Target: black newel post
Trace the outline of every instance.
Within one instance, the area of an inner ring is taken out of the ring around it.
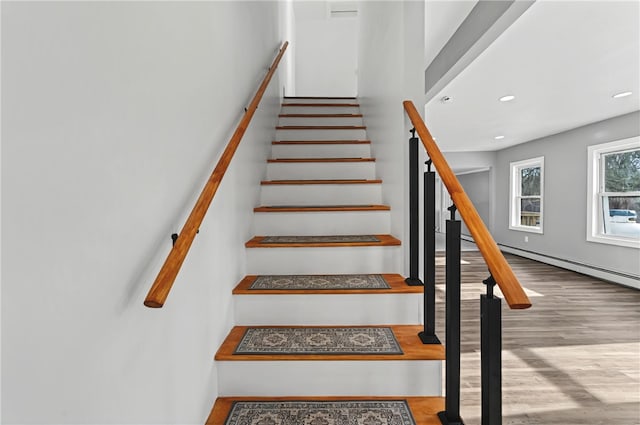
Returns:
[[[439,419],[443,425],[463,425],[460,415],[460,324],[460,300],[461,296],[460,287],[460,268],[461,246],[460,238],[461,230],[461,222],[455,218],[456,206],[452,205],[449,209],[451,217],[446,223],[446,344],[445,411],[438,413]]]
[[[494,296],[493,289],[496,283],[492,275],[483,282],[487,288],[487,295],[481,295],[481,367],[482,425],[498,425],[502,424],[501,363],[501,299]]]
[[[435,281],[436,277],[435,260],[436,241],[435,232],[435,172],[431,170],[432,161],[429,159],[426,163],[428,168],[424,175],[424,199],[423,203],[424,217],[423,237],[424,249],[424,331],[419,333],[419,337],[424,344],[440,344],[441,342],[435,334]]]
[[[411,129],[412,136],[409,140],[409,208],[410,236],[409,247],[410,251],[409,255],[410,261],[410,276],[404,280],[409,286],[418,286],[423,284],[419,278],[419,206],[418,207],[419,196],[418,192],[419,188],[419,157],[418,144],[419,140],[415,135],[415,128]]]

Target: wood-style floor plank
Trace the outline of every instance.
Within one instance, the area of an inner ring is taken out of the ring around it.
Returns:
[[[640,291],[624,287],[595,278],[512,255],[504,254],[516,275],[529,293],[533,306],[527,310],[509,310],[503,301],[503,425],[552,425],[640,424]],[[488,277],[487,267],[478,252],[462,252],[462,259],[470,263],[462,266],[462,306],[461,413],[467,425],[480,425],[480,330],[479,295],[485,291],[481,281]],[[444,314],[444,266],[437,268],[437,335],[445,343]]]

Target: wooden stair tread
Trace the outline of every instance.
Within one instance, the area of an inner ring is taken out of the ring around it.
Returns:
[[[261,185],[299,185],[322,184],[381,184],[383,180],[379,179],[326,179],[304,180],[300,179],[298,180],[266,180],[261,182]]]
[[[445,410],[445,402],[444,397],[405,397],[401,396],[367,397],[343,396],[339,397],[310,397],[292,396],[290,397],[221,397],[217,398],[206,422],[206,425],[223,425],[228,417],[234,403],[240,401],[293,401],[297,400],[324,401],[360,400],[387,401],[405,400],[409,407],[417,425],[442,425],[436,413]]]
[[[375,162],[375,158],[371,158],[353,157],[349,158],[331,157],[326,158],[274,158],[266,160],[269,163],[303,163],[326,162]]]
[[[389,211],[390,207],[386,205],[338,205],[316,206],[261,206],[254,208],[254,212],[332,212],[361,211]]]
[[[328,114],[311,114],[295,113],[293,114],[279,114],[279,117],[284,118],[361,118],[364,116],[361,114],[350,114],[346,113]]]
[[[215,361],[294,361],[298,360],[317,361],[364,361],[387,360],[445,360],[445,347],[441,344],[423,344],[418,335],[424,329],[422,325],[379,325],[375,326],[365,325],[360,325],[356,328],[375,327],[386,327],[391,328],[403,352],[402,354],[234,354],[236,348],[242,339],[247,329],[251,328],[298,327],[302,328],[306,326],[234,326],[220,347],[215,356]],[[315,328],[322,326],[308,326]],[[346,329],[350,326],[342,326]],[[329,326],[333,328],[340,326]]]
[[[284,99],[326,99],[330,100],[331,99],[352,100],[356,101],[356,97],[346,96],[347,97],[335,96],[328,96],[330,97],[322,96],[284,96]]]
[[[359,103],[313,103],[298,102],[294,103],[283,103],[281,107],[360,107]]]
[[[273,141],[271,145],[329,145],[352,144],[371,144],[371,140],[297,140],[295,141]]]
[[[267,294],[272,295],[295,294],[389,294],[400,294],[423,293],[423,286],[410,286],[405,283],[405,278],[398,274],[381,274],[390,287],[389,289],[309,289],[300,290],[262,289],[248,289],[258,276],[256,275],[248,275],[243,278],[233,290],[233,294],[240,295],[262,295]]]
[[[300,242],[278,243],[266,243],[262,241],[268,236],[254,236],[252,239],[245,243],[245,247],[250,248],[286,248],[325,247],[353,247],[376,246],[397,246],[401,245],[401,241],[391,235],[371,235],[379,239],[379,241],[362,241],[340,242]]]
[[[365,130],[367,126],[349,125],[288,125],[284,126],[276,126],[276,130]]]

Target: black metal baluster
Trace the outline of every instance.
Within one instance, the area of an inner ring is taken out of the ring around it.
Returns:
[[[432,161],[430,159],[424,163],[427,165],[427,170],[424,174],[424,224],[423,231],[424,255],[423,259],[424,265],[424,331],[419,333],[419,337],[424,344],[439,344],[441,343],[435,332],[435,281],[436,277],[435,260],[436,243],[435,230],[435,172],[431,170]]]
[[[409,140],[409,214],[410,230],[409,242],[410,276],[404,280],[409,286],[419,286],[423,284],[419,278],[419,208],[418,204],[419,198],[419,157],[418,144],[419,140],[415,135],[416,130],[414,128],[410,130],[412,136]]]
[[[461,243],[460,239],[461,229],[461,222],[455,218],[456,206],[452,205],[448,208],[451,213],[451,217],[446,223],[446,346],[445,411],[438,413],[439,419],[443,425],[462,425],[463,423],[460,417],[460,300],[460,269]]]
[[[487,295],[481,295],[481,365],[482,425],[501,425],[502,419],[501,366],[501,299],[494,296],[493,289],[497,281],[491,276],[482,282],[487,286]]]

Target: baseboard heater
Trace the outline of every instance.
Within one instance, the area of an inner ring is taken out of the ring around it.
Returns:
[[[598,278],[620,285],[640,290],[640,276],[631,274],[624,273],[578,262],[538,253],[536,252],[498,243],[499,247],[502,251],[537,261]],[[474,242],[470,236],[463,235],[461,239],[470,242]]]

